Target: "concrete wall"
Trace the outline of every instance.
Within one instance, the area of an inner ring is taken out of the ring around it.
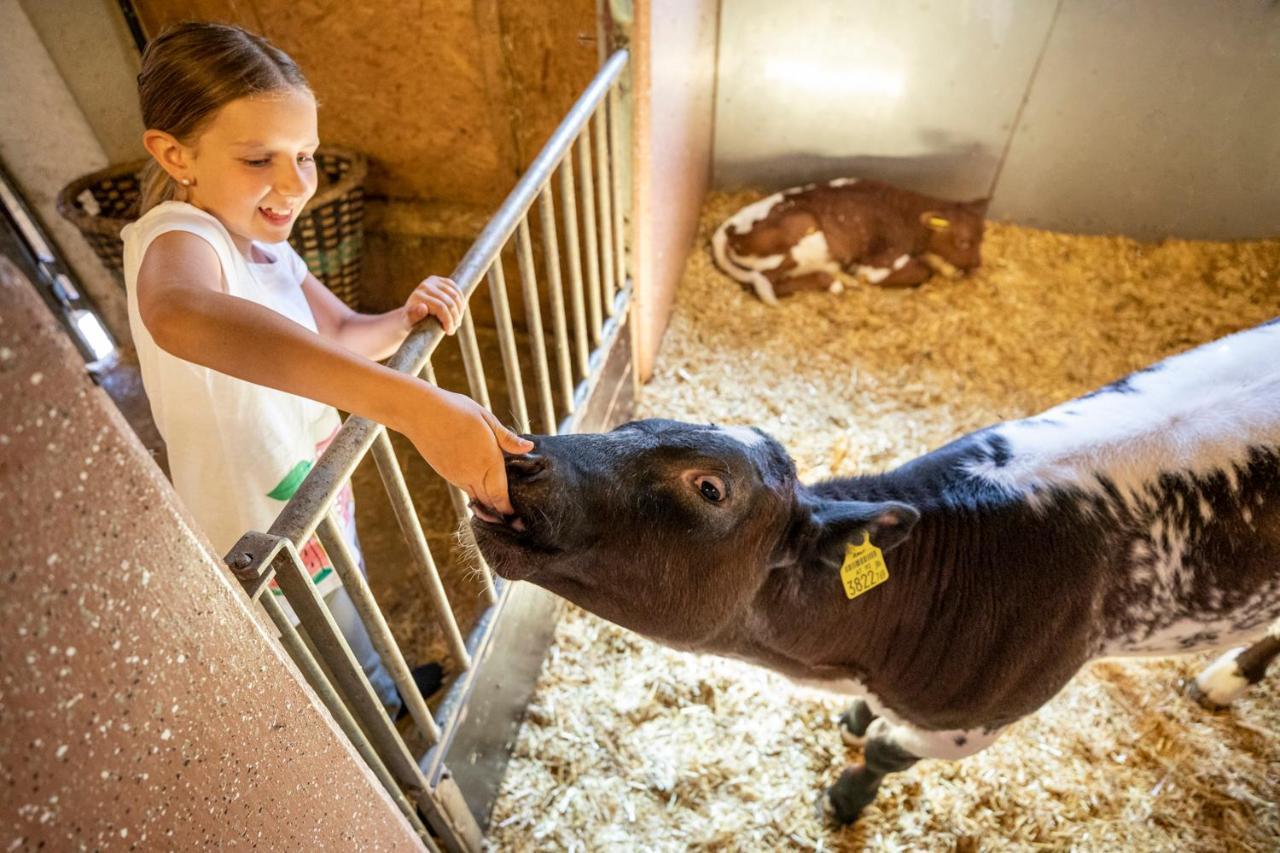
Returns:
[[[108,399],[85,377],[80,358],[28,283],[0,256],[0,491],[0,538],[5,544],[0,589],[0,783],[4,791],[0,821],[4,849],[188,849],[238,846],[266,849],[420,849],[411,829],[248,608],[247,601],[181,509],[171,489]]]

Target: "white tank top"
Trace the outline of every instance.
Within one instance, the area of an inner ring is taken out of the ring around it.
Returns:
[[[157,428],[166,443],[173,486],[222,558],[246,531],[266,531],[342,423],[332,406],[244,381],[177,357],[158,347],[140,317],[137,300],[137,275],[148,246],[162,233],[179,229],[197,235],[212,246],[222,267],[222,291],[268,307],[315,332],[317,326],[301,286],[308,272],[304,262],[287,242],[254,245],[270,263],[249,262],[235,246],[228,231],[216,217],[185,202],[165,201],[122,230],[129,321],[143,380]],[[340,585],[327,554],[313,537],[300,554],[323,595]],[[361,563],[354,525],[354,503],[349,482],[335,504],[336,517]]]

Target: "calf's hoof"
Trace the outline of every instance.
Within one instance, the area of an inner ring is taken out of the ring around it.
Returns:
[[[819,818],[826,826],[837,828],[851,825],[858,819],[864,809],[874,801],[879,785],[878,781],[862,764],[844,770],[836,783],[824,791],[819,800]]]
[[[1205,709],[1216,712],[1226,710],[1232,702],[1245,692],[1251,684],[1241,671],[1236,659],[1244,648],[1230,650],[1216,660],[1194,678],[1186,680],[1183,684],[1183,693]]]
[[[850,706],[840,717],[838,723],[842,740],[850,746],[865,746],[867,729],[876,717],[865,701],[860,699],[854,701]]]

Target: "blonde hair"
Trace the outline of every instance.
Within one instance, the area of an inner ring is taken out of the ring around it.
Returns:
[[[146,45],[137,82],[144,127],[168,132],[184,144],[190,145],[222,106],[239,98],[290,89],[310,90],[310,86],[296,63],[284,52],[260,36],[236,26],[202,22],[186,22],[166,30]],[[162,202],[177,197],[177,182],[152,158],[143,171],[139,214]]]

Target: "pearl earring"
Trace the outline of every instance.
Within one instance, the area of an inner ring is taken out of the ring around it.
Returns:
[[[187,187],[191,186],[191,179],[187,178],[183,178],[180,182],[182,186]]]

